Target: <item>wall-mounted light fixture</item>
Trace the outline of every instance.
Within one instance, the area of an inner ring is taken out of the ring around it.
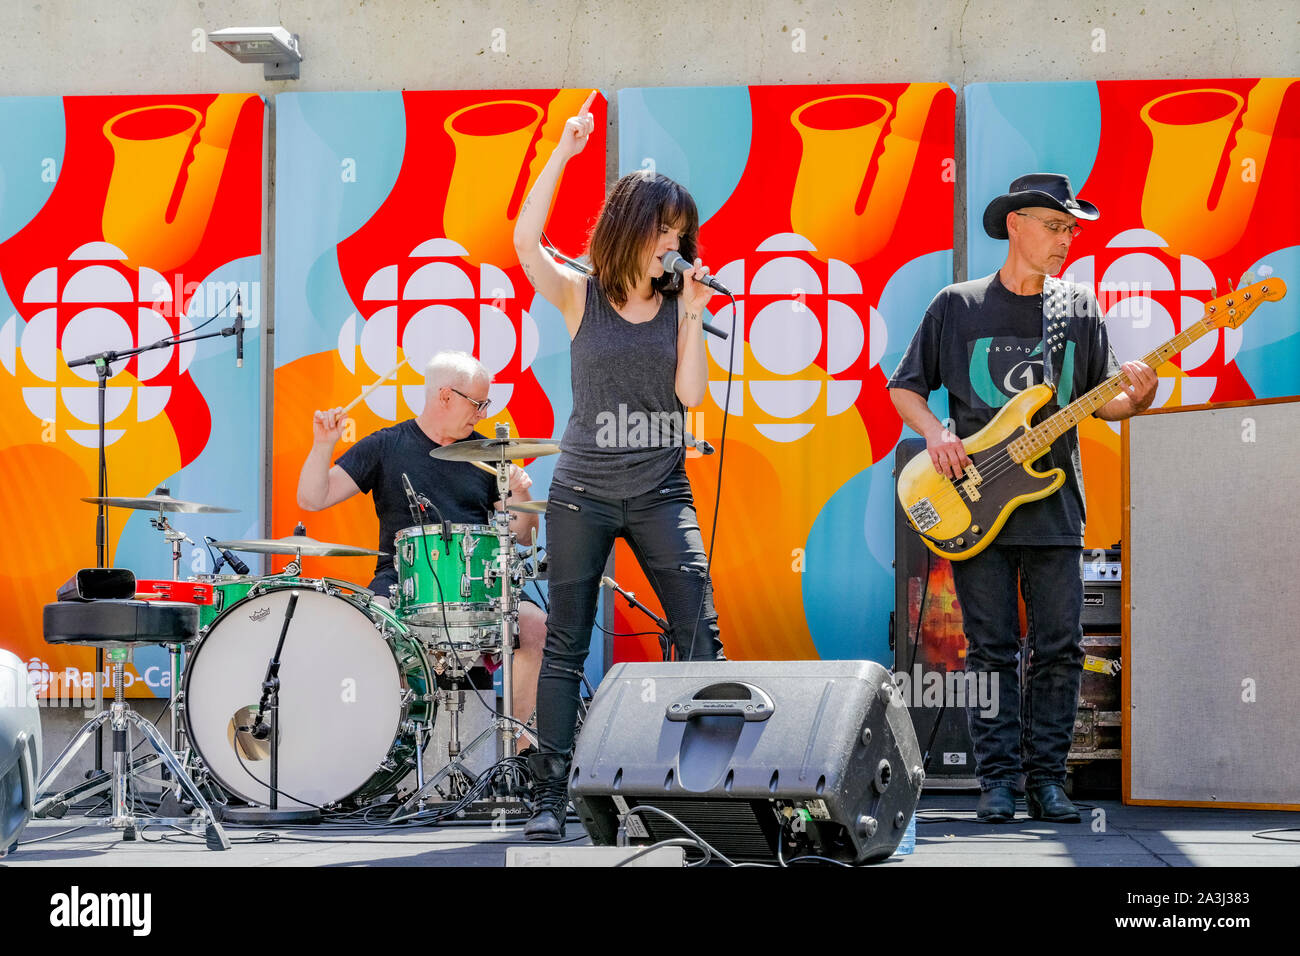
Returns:
[[[264,78],[268,80],[299,79],[299,65],[302,59],[298,34],[291,34],[281,26],[270,27],[235,27],[222,29],[208,33],[208,40],[242,63],[262,63],[264,67]]]

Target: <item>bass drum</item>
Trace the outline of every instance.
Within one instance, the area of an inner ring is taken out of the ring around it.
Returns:
[[[265,806],[270,804],[270,744],[236,728],[253,726],[266,672],[282,629],[290,593],[300,594],[280,658],[278,807],[289,809],[336,804],[346,800],[359,805],[391,791],[415,765],[417,734],[428,734],[434,714],[432,676],[422,647],[388,609],[371,602],[366,592],[343,593],[337,584],[305,580],[277,586],[264,581],[250,596],[226,609],[199,642],[189,658],[184,684],[184,717],[190,740],[206,771],[233,797]]]

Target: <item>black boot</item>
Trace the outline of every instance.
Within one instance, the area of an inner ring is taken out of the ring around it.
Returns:
[[[568,755],[554,752],[534,752],[527,756],[528,766],[533,778],[533,805],[532,814],[523,831],[527,839],[538,841],[557,841],[563,839],[568,805],[568,778],[570,759]]]

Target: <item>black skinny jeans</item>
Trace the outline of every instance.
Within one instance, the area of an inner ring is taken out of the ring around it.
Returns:
[[[583,486],[552,482],[546,514],[550,604],[545,649],[539,677],[537,702],[539,751],[569,754],[573,749],[580,683],[589,648],[600,582],[610,552],[618,536],[627,540],[662,605],[669,624],[669,638],[679,660],[725,660],[706,566],[707,560],[688,478],[680,468],[652,490],[631,499],[611,500],[588,495]]]

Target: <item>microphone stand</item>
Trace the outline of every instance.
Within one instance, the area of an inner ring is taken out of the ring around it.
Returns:
[[[263,682],[257,715],[252,726],[246,731],[255,739],[265,739],[263,716],[269,711],[270,764],[269,807],[223,808],[222,819],[243,823],[314,823],[320,821],[320,812],[317,808],[283,809],[278,808],[279,724],[278,720],[281,657],[287,634],[300,594],[295,590],[290,592],[280,634]],[[235,748],[239,746],[238,735],[244,728],[236,728]]]
[[[219,336],[226,337],[238,333],[235,325],[217,332],[187,337],[169,337],[152,344],[124,350],[107,350],[67,362],[67,367],[73,368],[94,364],[97,377],[98,439],[98,497],[103,500],[107,495],[107,475],[105,430],[106,382],[110,376],[112,363],[157,349]],[[97,506],[96,531],[96,567],[109,568],[107,533],[107,505],[101,500]],[[95,653],[95,714],[103,711],[104,650],[97,647]],[[103,773],[103,747],[102,734],[97,734],[95,742],[95,769],[97,773]]]

